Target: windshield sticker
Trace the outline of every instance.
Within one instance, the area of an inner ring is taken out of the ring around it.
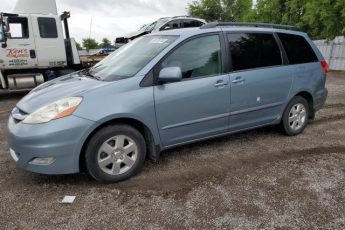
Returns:
[[[168,39],[160,38],[154,38],[150,40],[150,43],[157,44],[162,44],[168,41]]]
[[[14,48],[12,49],[6,49],[6,57],[13,58],[27,58],[28,56],[28,50],[26,49],[18,49]]]

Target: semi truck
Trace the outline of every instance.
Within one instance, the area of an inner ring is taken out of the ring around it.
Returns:
[[[79,70],[83,68],[78,52],[75,40],[69,36],[68,19],[71,15],[67,11],[59,16],[55,0],[18,0],[14,8],[13,12],[9,13],[4,12],[0,14],[0,91],[6,91],[29,90],[48,80]]]

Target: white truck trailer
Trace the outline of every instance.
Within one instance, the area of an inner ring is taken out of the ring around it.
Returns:
[[[70,12],[65,12],[61,15],[58,14],[55,0],[18,0],[13,11],[9,14],[4,12],[0,14],[0,91],[25,90],[33,88],[46,81],[82,68],[81,62],[79,57],[75,40],[69,36],[69,30],[67,21],[70,16]]]

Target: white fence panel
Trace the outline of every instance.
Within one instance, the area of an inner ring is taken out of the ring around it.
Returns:
[[[320,40],[314,41],[314,42],[321,52],[328,63],[330,67],[331,70],[345,70],[345,38],[343,37],[336,37],[334,40],[330,41],[324,40]]]

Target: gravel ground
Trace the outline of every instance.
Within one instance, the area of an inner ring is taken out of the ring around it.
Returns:
[[[98,184],[84,174],[61,176],[46,176],[30,173],[17,168],[10,157],[4,132],[7,118],[11,109],[24,94],[0,95],[0,229],[24,228],[29,229],[161,229],[179,229],[183,228],[206,229],[212,228],[249,229],[263,228],[268,229],[345,229],[345,77],[337,73],[331,73],[328,79],[329,98],[325,107],[317,115],[315,121],[311,122],[303,134],[296,137],[286,137],[272,127],[256,130],[182,147],[165,152],[158,163],[147,162],[141,174],[125,182],[109,185]],[[75,202],[69,205],[60,203],[65,195],[77,195]]]

